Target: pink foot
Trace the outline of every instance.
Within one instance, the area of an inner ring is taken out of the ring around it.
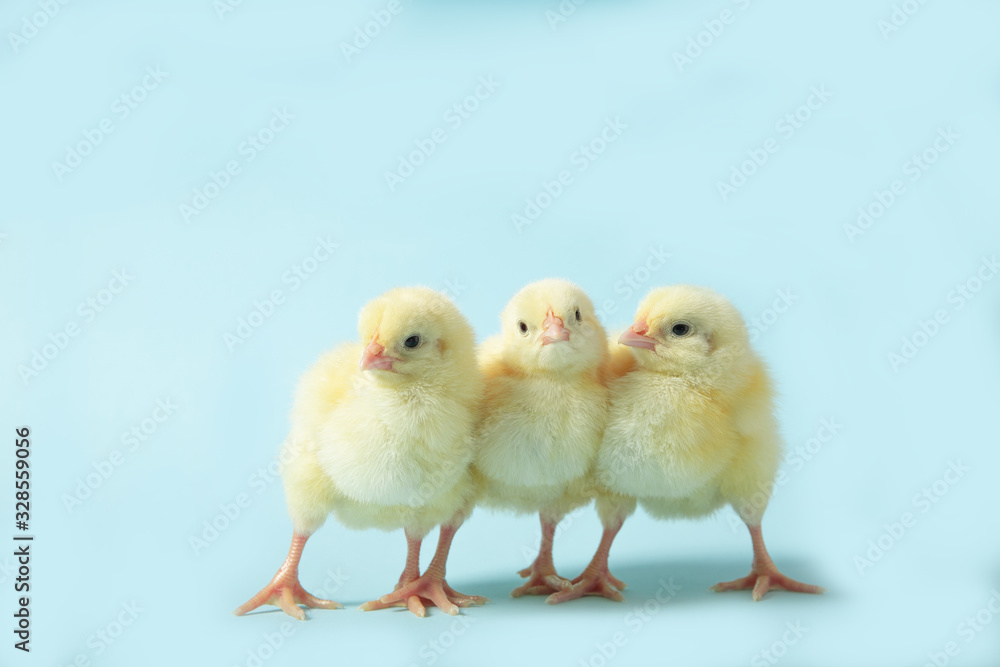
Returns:
[[[818,586],[805,584],[792,579],[782,574],[774,564],[768,553],[764,544],[760,525],[748,525],[752,540],[754,556],[751,572],[748,576],[735,580],[717,584],[710,589],[717,592],[752,589],[752,600],[759,601],[771,588],[795,592],[814,594],[821,594],[826,590]]]
[[[306,620],[305,612],[297,605],[304,605],[309,608],[336,609],[344,608],[339,603],[314,597],[302,588],[297,576],[297,568],[301,553],[308,536],[298,535],[293,536],[292,545],[285,562],[267,586],[233,612],[236,616],[241,616],[265,604],[278,606],[287,614],[299,620]]]
[[[482,596],[471,596],[456,591],[445,582],[443,586],[445,594],[456,604],[460,607],[481,606],[490,602],[489,598]]]
[[[460,607],[465,607],[484,604],[490,601],[486,598],[478,596],[470,596],[457,592],[444,581],[443,586],[445,595],[453,602]],[[388,606],[395,607],[406,607],[414,614],[421,617],[426,616],[426,610],[423,602],[418,595],[411,595],[404,601],[398,601]],[[394,588],[395,592],[419,578],[418,574],[409,575],[405,572]],[[361,610],[367,611],[385,608],[377,605],[378,601],[374,601],[361,606]]]
[[[287,614],[299,620],[306,620],[305,611],[297,605],[304,605],[309,608],[338,609],[344,608],[339,603],[318,598],[305,591],[297,579],[290,581],[280,581],[277,577],[250,600],[235,610],[234,615],[241,616],[265,604],[278,606]]]
[[[410,596],[403,602],[399,602],[391,605],[395,607],[407,607],[413,613],[419,616],[423,616],[425,612],[418,596]],[[409,573],[405,571],[395,586],[393,591],[397,591],[404,586],[419,578],[419,572]],[[365,604],[359,609],[367,610]]]
[[[407,565],[394,592],[364,604],[360,608],[363,612],[401,606],[406,606],[411,612],[419,617],[424,617],[426,613],[425,604],[434,604],[450,615],[457,615],[460,607],[465,607],[484,604],[489,601],[486,597],[464,595],[451,588],[445,580],[445,565],[454,534],[461,520],[442,526],[437,550],[426,572],[420,576],[416,576],[420,541],[408,534],[409,547]]]
[[[612,525],[606,525],[598,548],[591,562],[580,576],[574,579],[570,588],[552,594],[545,601],[550,604],[555,604],[579,598],[585,596],[601,596],[621,602],[625,599],[620,590],[625,588],[626,584],[609,573],[608,562],[609,552],[614,539],[621,527],[624,519],[619,517]]]
[[[359,608],[363,611],[378,610],[405,605],[411,612],[420,617],[426,616],[425,603],[435,605],[450,615],[457,615],[460,607],[466,607],[485,604],[489,599],[478,596],[470,596],[457,592],[448,585],[443,576],[425,572],[423,576],[374,601],[366,603]]]
[[[572,581],[572,586],[565,590],[554,593],[547,598],[546,602],[550,604],[556,604],[586,596],[601,596],[615,601],[624,602],[625,598],[620,591],[625,588],[626,584],[612,575],[605,564],[604,568],[590,566],[579,576]]]
[[[419,578],[419,571],[406,569],[403,573],[394,588],[394,590],[398,590],[404,586],[414,581]]]
[[[511,596],[516,598],[526,595],[545,595],[569,589],[572,585],[570,581],[558,575],[553,565],[541,563],[537,559],[531,566],[518,572],[519,576],[529,579],[523,585],[512,591]]]
[[[523,585],[512,591],[511,596],[516,598],[526,595],[547,595],[569,589],[573,585],[570,581],[558,575],[554,567],[552,553],[553,543],[556,527],[562,516],[551,515],[543,511],[540,515],[541,533],[541,542],[538,554],[532,565],[518,572],[519,576],[529,579]]]
[[[755,566],[748,576],[731,581],[717,584],[710,589],[717,592],[752,589],[752,599],[759,602],[770,589],[777,589],[801,593],[820,594],[826,591],[821,587],[800,582],[783,575],[773,564],[773,562],[763,566]]]

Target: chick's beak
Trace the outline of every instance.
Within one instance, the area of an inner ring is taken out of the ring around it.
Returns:
[[[382,370],[393,371],[392,365],[394,361],[398,361],[398,359],[384,354],[385,348],[373,338],[364,349],[360,365],[360,370]]]
[[[644,334],[648,331],[648,326],[644,320],[640,320],[622,334],[618,340],[619,344],[632,347],[651,350],[655,349],[656,344],[656,340]]]
[[[550,308],[543,323],[544,328],[540,336],[543,346],[552,343],[570,340],[570,331],[565,327],[562,319],[554,315]]]

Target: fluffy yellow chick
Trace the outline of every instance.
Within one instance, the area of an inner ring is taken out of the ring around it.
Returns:
[[[592,497],[587,478],[595,460],[607,413],[607,393],[602,374],[609,357],[603,328],[596,317],[592,303],[583,291],[565,280],[547,279],[526,286],[513,297],[501,314],[501,333],[485,342],[480,351],[480,364],[486,378],[482,420],[477,432],[477,449],[473,469],[479,488],[478,501],[481,505],[541,515],[542,543],[534,564],[518,573],[529,580],[511,593],[515,597],[527,594],[547,594],[566,589],[572,583],[557,575],[552,558],[552,544],[556,526],[566,513],[589,502]]]
[[[293,427],[284,445],[282,477],[294,531],[289,555],[269,585],[233,613],[241,615],[264,604],[274,604],[301,621],[306,616],[300,607],[339,608],[337,603],[316,598],[303,590],[296,573],[304,544],[331,512],[349,528],[405,529],[409,553],[395,592],[361,607],[367,610],[405,604],[415,615],[425,615],[424,599],[451,614],[458,614],[458,607],[484,603],[486,598],[458,594],[445,583],[445,564],[453,535],[463,521],[474,492],[469,469],[473,453],[473,434],[483,382],[476,363],[474,333],[466,320],[446,296],[426,288],[399,288],[380,296],[362,308],[359,320],[360,343],[346,344],[324,355],[300,380],[291,417]],[[419,574],[419,553],[422,540],[435,525],[441,525],[438,548],[424,575]]]
[[[635,368],[609,385],[611,407],[595,470],[599,490],[597,508],[605,531],[596,554],[573,588],[554,595],[556,602],[591,594],[621,600],[619,581],[608,573],[608,554],[614,537],[639,501],[652,516],[663,519],[704,516],[729,503],[749,527],[755,555],[750,576],[713,587],[717,591],[753,588],[753,600],[758,600],[771,588],[818,594],[823,589],[793,580],[780,573],[765,550],[760,524],[781,457],[781,442],[773,412],[772,391],[766,368],[750,346],[746,327],[739,313],[725,298],[708,289],[689,286],[674,286],[655,289],[640,303],[633,326],[618,340],[634,352]]]

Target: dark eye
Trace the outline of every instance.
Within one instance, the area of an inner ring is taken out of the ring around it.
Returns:
[[[522,334],[527,334],[528,330],[527,324],[523,321],[519,321],[518,325],[519,329]]]
[[[671,329],[671,333],[676,336],[682,337],[690,333],[691,328],[689,324],[681,322],[675,323]]]
[[[411,349],[415,348],[419,346],[421,340],[419,335],[413,335],[404,340],[404,346]]]
[[[575,312],[575,317],[577,322],[581,322],[582,318],[581,319],[581,314],[579,308],[577,308]]]

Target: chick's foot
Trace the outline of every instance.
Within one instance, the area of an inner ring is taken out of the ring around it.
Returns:
[[[428,572],[417,579],[378,599],[361,605],[361,610],[370,611],[405,605],[411,612],[420,617],[426,616],[426,605],[433,605],[452,615],[458,615],[460,607],[466,607],[485,604],[489,599],[479,596],[470,596],[458,592],[449,586],[442,575]]]
[[[612,543],[623,523],[624,519],[620,519],[613,524],[605,527],[600,544],[591,562],[580,576],[574,579],[570,588],[552,594],[545,601],[550,604],[555,604],[579,598],[585,596],[600,596],[620,602],[626,600],[620,591],[626,587],[625,583],[611,575],[608,566],[608,559]]]
[[[748,526],[751,535],[754,552],[754,558],[751,572],[748,576],[731,581],[717,584],[710,589],[717,592],[752,589],[752,599],[759,602],[770,589],[777,589],[795,592],[814,594],[820,594],[826,591],[822,587],[806,584],[787,577],[778,570],[769,555],[764,544],[760,526]]]
[[[512,591],[511,596],[516,598],[525,595],[546,595],[568,589],[573,585],[570,581],[558,575],[554,567],[552,553],[554,534],[559,519],[542,513],[540,517],[542,539],[538,555],[532,565],[518,572],[519,576],[529,579],[526,583]]]
[[[532,565],[518,572],[519,576],[529,580],[511,592],[511,596],[516,598],[526,595],[547,595],[568,589],[572,586],[572,582],[558,575],[552,563],[540,563],[537,558]]]
[[[711,590],[717,592],[752,589],[752,597],[754,601],[760,601],[769,590],[773,589],[812,594],[820,594],[826,591],[822,587],[806,584],[790,578],[781,573],[772,562],[761,566],[756,565],[748,576],[728,582],[724,582],[714,585]]]
[[[234,614],[240,616],[265,604],[278,606],[287,614],[299,620],[306,620],[305,611],[298,605],[303,605],[310,608],[333,609],[343,609],[342,605],[336,602],[318,598],[305,591],[296,578],[291,580],[279,579],[280,572],[271,582],[249,601],[235,610]]]
[[[238,617],[266,604],[278,606],[287,614],[299,620],[306,620],[305,612],[299,605],[304,605],[309,608],[336,609],[344,608],[339,603],[318,598],[305,591],[298,579],[297,568],[307,536],[295,535],[287,559],[268,585],[233,612]]]
[[[484,604],[489,601],[486,597],[464,595],[451,588],[445,580],[446,563],[454,534],[462,521],[458,521],[452,524],[441,526],[438,547],[432,560],[424,574],[409,582],[397,587],[395,591],[376,600],[366,603],[359,608],[364,611],[370,611],[405,605],[411,612],[419,617],[426,616],[426,603],[437,606],[447,613],[457,616],[460,607],[465,607]],[[408,555],[407,567],[400,580],[400,584],[411,574],[411,559]]]
[[[426,616],[425,602],[417,595],[410,595],[403,601],[397,601],[384,606],[378,601],[373,601],[361,606],[361,610],[368,611],[392,607],[406,607],[414,614],[421,617]],[[459,607],[464,607],[484,604],[490,600],[483,597],[465,595],[454,590],[444,581],[442,586],[446,597]],[[394,592],[419,579],[419,572],[412,573],[405,571],[394,588]],[[434,604],[430,600],[426,604]]]
[[[620,590],[625,588],[626,584],[612,575],[605,564],[603,567],[589,567],[579,576],[572,580],[572,585],[568,589],[554,593],[547,598],[546,602],[550,604],[556,604],[586,596],[601,596],[613,600],[621,602],[625,599]]]

